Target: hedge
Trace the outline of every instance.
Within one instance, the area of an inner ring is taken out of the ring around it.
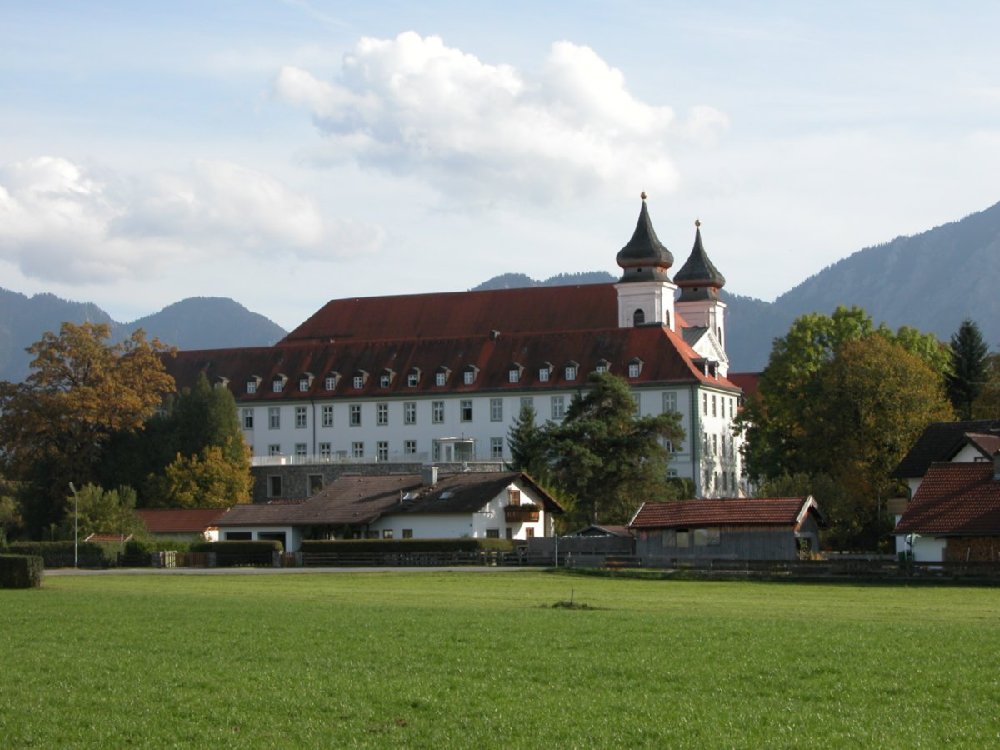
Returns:
[[[393,554],[474,552],[489,551],[511,552],[514,548],[514,541],[505,539],[487,539],[461,538],[459,539],[416,539],[382,540],[311,540],[303,541],[301,551],[305,554]]]
[[[74,542],[70,540],[47,542],[15,542],[8,545],[3,551],[9,554],[38,556],[42,557],[46,568],[70,567],[74,566]],[[107,567],[113,563],[113,559],[102,549],[100,545],[88,542],[80,542],[78,548],[78,563],[80,567]]]
[[[2,554],[0,558],[0,588],[29,588],[40,587],[42,582],[44,563],[42,557],[35,555],[12,555]]]
[[[274,553],[282,553],[283,547],[279,541],[273,540],[245,541],[198,542],[191,544],[190,551],[194,553],[214,553],[216,557],[216,564],[221,567],[225,566],[248,565],[271,565],[274,559]]]

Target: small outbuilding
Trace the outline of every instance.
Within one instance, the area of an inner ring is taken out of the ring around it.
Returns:
[[[136,516],[142,521],[151,536],[158,539],[182,541],[218,541],[218,528],[215,522],[226,512],[226,508],[161,508],[159,509],[140,509],[135,511]]]
[[[700,499],[665,502],[648,502],[642,505],[629,525],[635,536],[636,554],[648,565],[665,564],[672,560],[719,559],[774,560],[796,560],[818,549],[818,534],[825,521],[814,499],[808,496],[803,498],[766,498]]]

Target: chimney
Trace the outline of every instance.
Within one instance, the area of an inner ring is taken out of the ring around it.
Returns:
[[[438,466],[422,466],[421,474],[421,478],[423,486],[431,487],[436,485],[438,476]]]

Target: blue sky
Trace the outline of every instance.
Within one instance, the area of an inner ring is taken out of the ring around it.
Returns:
[[[467,289],[498,273],[517,270],[538,278],[582,270],[616,270],[613,257],[631,234],[644,189],[657,233],[681,263],[691,247],[695,219],[700,217],[707,250],[734,292],[769,299],[856,250],[965,216],[997,202],[1000,153],[1000,5],[985,2],[771,3],[602,2],[505,4],[282,1],[203,2],[6,2],[0,12],[0,286],[29,294],[41,291],[98,303],[120,321],[131,320],[187,296],[228,296],[290,328],[330,298]]]

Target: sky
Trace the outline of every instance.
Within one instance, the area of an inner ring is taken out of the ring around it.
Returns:
[[[8,0],[0,5],[0,287],[26,294],[52,292],[66,299],[95,302],[122,323],[189,296],[227,296],[291,329],[331,298],[466,290],[502,272],[520,272],[539,279],[581,271],[618,271],[614,256],[631,236],[645,190],[654,227],[680,266],[690,251],[698,218],[706,248],[733,293],[769,300],[852,252],[961,218],[1000,201],[1000,4],[992,2],[581,2],[337,2],[333,0],[177,0],[157,3]]]

